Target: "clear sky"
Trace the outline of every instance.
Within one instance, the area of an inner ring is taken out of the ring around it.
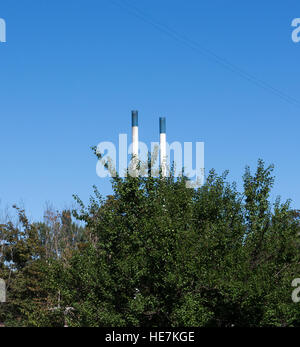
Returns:
[[[0,198],[2,207],[22,202],[31,217],[36,220],[42,217],[46,201],[51,201],[59,210],[73,202],[72,194],[77,193],[86,203],[92,191],[92,184],[96,184],[104,195],[110,193],[110,183],[96,176],[96,159],[89,148],[104,140],[118,143],[118,133],[130,133],[130,111],[138,108],[140,119],[140,139],[147,143],[158,140],[158,116],[167,116],[167,141],[205,141],[205,171],[215,167],[218,173],[230,169],[229,179],[240,183],[245,166],[250,165],[254,170],[258,157],[275,164],[276,182],[272,198],[280,194],[283,199],[292,198],[294,208],[300,208],[299,159],[300,106],[293,99],[300,100],[300,44],[292,41],[292,19],[300,17],[300,0],[272,1],[202,0],[3,0],[0,4],[0,18],[5,19],[7,27],[7,43],[0,43],[0,106],[1,126],[0,149]]]

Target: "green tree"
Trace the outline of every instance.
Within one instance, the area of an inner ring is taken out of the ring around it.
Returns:
[[[227,172],[220,176],[211,171],[202,187],[196,189],[186,188],[187,177],[175,178],[171,169],[171,177],[116,177],[112,179],[113,194],[104,198],[95,187],[88,207],[76,196],[80,208],[72,213],[85,227],[80,227],[73,222],[69,211],[58,212],[48,211],[43,223],[29,223],[23,210],[18,210],[20,222],[17,226],[10,222],[0,226],[1,239],[0,276],[9,282],[8,298],[10,302],[0,309],[0,318],[7,325],[36,326],[140,326],[215,326],[220,327],[243,326],[300,326],[299,306],[291,301],[291,281],[300,275],[299,211],[291,210],[289,201],[282,203],[278,198],[273,205],[270,201],[270,194],[274,181],[272,166],[266,167],[261,159],[254,174],[247,167],[244,176],[244,189],[240,193],[234,184],[227,182]]]
[[[54,285],[60,288],[63,306],[71,306],[74,310],[68,317],[68,324],[76,326],[281,326],[300,325],[299,309],[291,300],[291,282],[299,273],[299,244],[298,239],[299,221],[287,202],[281,204],[279,200],[272,206],[268,198],[273,184],[272,166],[265,168],[263,161],[259,161],[256,173],[252,176],[248,167],[244,176],[244,191],[239,193],[234,184],[227,183],[226,174],[219,176],[211,170],[204,186],[195,190],[186,187],[187,178],[131,177],[121,178],[117,176],[112,181],[113,195],[106,199],[96,190],[87,208],[77,196],[81,210],[74,215],[86,224],[87,229],[93,240],[86,248],[75,253],[67,268],[58,263],[52,277],[63,281]]]
[[[49,281],[48,274],[48,270],[55,260],[64,264],[66,264],[73,251],[84,239],[84,229],[72,222],[70,211],[63,211],[62,214],[46,212],[45,222],[34,223],[30,223],[26,216],[25,211],[15,206],[18,216],[18,222],[14,223],[10,221],[0,226],[1,251],[0,264],[0,277],[6,281],[7,289],[7,303],[0,306],[0,322],[4,322],[8,326],[43,326],[62,325],[64,321],[63,313],[59,310],[53,309],[59,305],[59,289],[54,293],[56,300],[52,300],[47,289]],[[50,223],[49,214],[52,219]]]

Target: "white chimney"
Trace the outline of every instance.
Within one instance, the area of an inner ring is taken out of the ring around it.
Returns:
[[[160,135],[160,165],[163,178],[167,176],[167,172],[166,159],[167,161],[166,154],[166,118],[164,117],[160,117],[159,121]]]
[[[132,153],[134,158],[138,159],[138,155],[139,149],[138,145],[139,141],[138,134],[138,111],[132,111]]]

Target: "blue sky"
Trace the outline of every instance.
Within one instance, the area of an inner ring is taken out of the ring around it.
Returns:
[[[51,0],[2,0],[0,6],[0,18],[5,19],[7,26],[7,43],[0,43],[0,106],[1,126],[0,149],[0,198],[2,207],[22,202],[31,217],[36,220],[42,217],[46,200],[59,209],[72,204],[72,194],[77,193],[86,203],[92,191],[92,184],[96,184],[104,195],[110,193],[109,181],[96,176],[96,159],[89,148],[104,140],[117,143],[119,133],[130,133],[130,111],[138,108],[140,117],[140,139],[147,143],[158,140],[158,116],[167,116],[167,141],[205,141],[205,171],[214,168],[219,172],[230,169],[229,179],[240,183],[245,166],[250,165],[254,170],[258,157],[275,164],[276,181],[272,198],[280,194],[283,199],[292,198],[294,208],[300,208],[300,186],[298,182],[300,167],[299,152],[300,106],[286,99],[289,97],[300,100],[300,44],[292,41],[292,19],[300,17],[300,2],[290,0],[278,2],[271,1],[205,0]],[[206,49],[230,63],[231,69],[204,53]],[[237,72],[237,67],[251,75],[250,80]],[[280,97],[273,87],[288,97]],[[260,80],[271,86],[264,89]],[[137,7],[143,14],[137,13],[132,6]]]

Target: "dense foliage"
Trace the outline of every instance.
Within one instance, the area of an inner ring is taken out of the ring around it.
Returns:
[[[73,220],[69,210],[58,213],[47,213],[45,221],[40,223],[29,223],[23,210],[18,210],[20,224],[9,222],[0,226],[0,277],[8,282],[8,303],[0,305],[0,321],[12,326],[150,326],[300,326],[300,306],[291,300],[291,281],[300,276],[299,247],[299,213],[290,209],[289,202],[271,204],[269,195],[273,184],[272,169],[259,160],[256,172],[252,175],[248,167],[244,173],[244,192],[238,192],[235,185],[226,182],[226,174],[219,176],[211,170],[203,187],[196,189],[186,188],[186,178],[132,177],[112,179],[113,195],[103,198],[97,189],[87,208],[77,196],[79,207],[72,215],[85,227],[80,227]]]

